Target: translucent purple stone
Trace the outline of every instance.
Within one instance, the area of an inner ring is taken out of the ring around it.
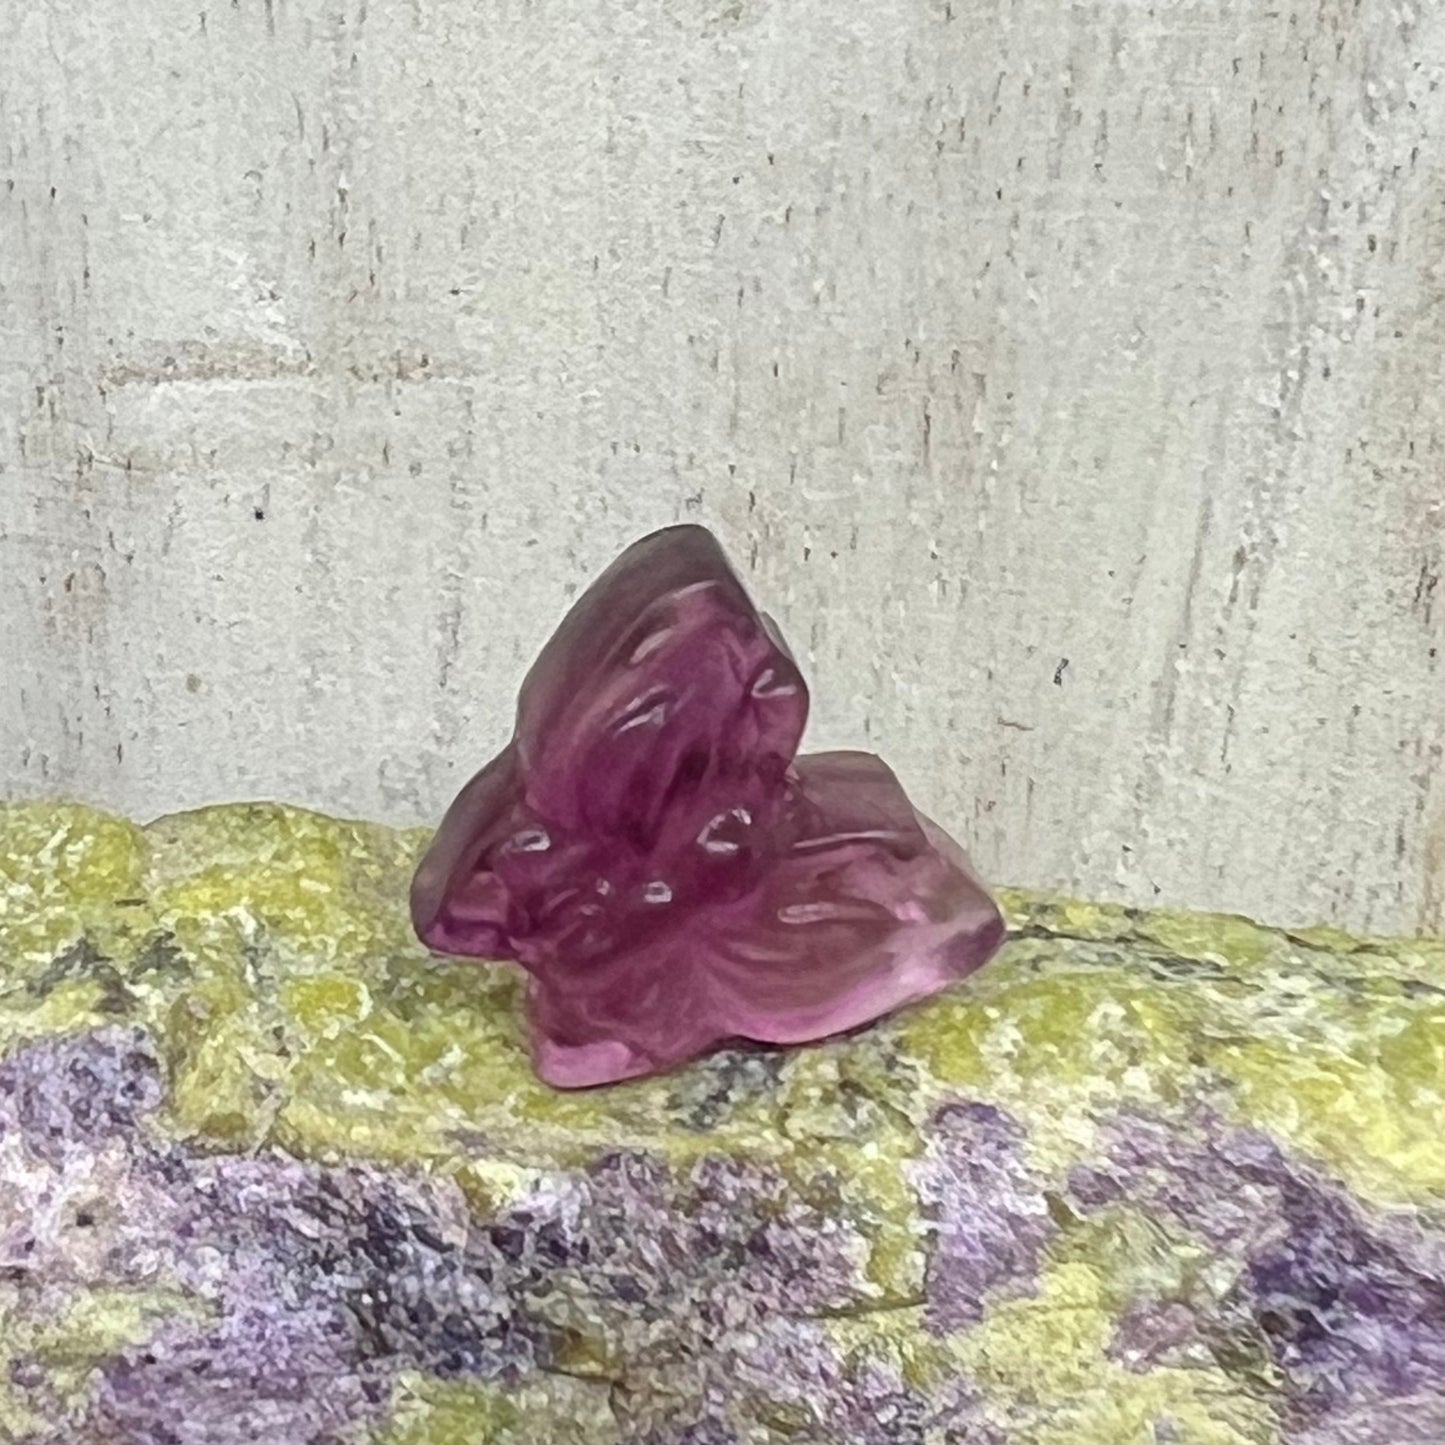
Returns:
[[[455,799],[415,876],[411,912],[419,936],[438,952],[518,961],[529,973],[528,1011],[536,1069],[556,1087],[585,1087],[664,1070],[732,1038],[788,1045],[846,1032],[947,986],[982,965],[1002,941],[1003,921],[957,845],[911,805],[893,773],[878,757],[854,751],[795,756],[809,709],[806,684],[771,619],[757,612],[710,532],[684,525],[657,532],[633,545],[577,600],[521,685],[514,738]]]

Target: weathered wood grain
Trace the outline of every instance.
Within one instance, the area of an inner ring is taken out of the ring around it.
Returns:
[[[138,814],[254,794],[402,821],[430,818],[504,733],[519,673],[573,592],[627,540],[676,517],[714,525],[793,639],[816,683],[815,741],[877,746],[998,879],[1380,929],[1445,925],[1445,440],[1445,10],[1432,5],[877,0],[865,7],[734,0],[332,2],[0,4],[0,789],[18,795],[72,793]]]

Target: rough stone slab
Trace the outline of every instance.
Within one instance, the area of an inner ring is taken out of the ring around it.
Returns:
[[[1000,960],[943,1000],[844,1041],[794,1052],[730,1051],[670,1077],[582,1095],[551,1092],[527,1066],[512,971],[430,960],[409,936],[403,896],[422,837],[266,805],[216,808],[139,827],[77,807],[11,805],[0,816],[0,1439],[30,1445],[484,1445],[488,1442],[849,1445],[1406,1445],[1445,1437],[1445,943],[1275,932],[1238,918],[1129,911],[1022,895],[1005,897],[1014,936]]]

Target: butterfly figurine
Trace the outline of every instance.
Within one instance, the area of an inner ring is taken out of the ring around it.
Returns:
[[[876,755],[848,750],[797,756],[810,702],[806,683],[774,622],[755,608],[711,532],[688,524],[657,531],[629,547],[574,603],[521,685],[513,738],[456,798],[416,872],[410,903],[420,938],[438,953],[516,961],[529,973],[526,1002],[534,1066],[551,1085],[575,1089],[665,1071],[729,1041],[795,1045],[845,1033],[944,988],[983,965],[1003,941],[1004,921],[956,843],[911,805],[895,775]]]

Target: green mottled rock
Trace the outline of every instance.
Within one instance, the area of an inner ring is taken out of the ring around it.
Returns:
[[[847,1040],[793,1052],[729,1050],[672,1076],[581,1094],[550,1091],[529,1068],[513,971],[429,958],[408,931],[405,889],[424,837],[268,805],[217,808],[138,827],[76,806],[0,807],[0,1441],[142,1445],[525,1442],[1081,1445],[1399,1444],[1445,1434],[1445,944],[1276,931],[1237,919],[1006,895],[1013,936],[1001,958],[946,998]]]

